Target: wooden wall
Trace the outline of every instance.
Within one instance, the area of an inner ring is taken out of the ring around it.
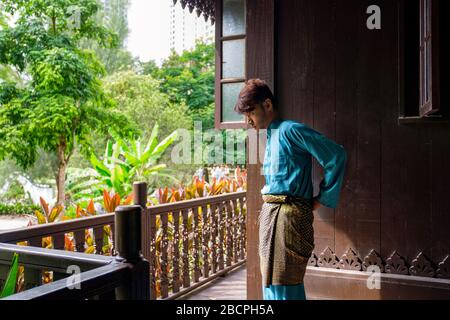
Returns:
[[[264,31],[265,16],[259,16],[261,30],[253,29],[249,20],[247,60],[251,64],[247,66],[248,77],[257,76],[270,80],[271,72],[266,73],[267,64],[257,65],[273,57],[274,75],[273,87],[284,118],[293,119],[311,126],[344,146],[348,154],[347,168],[339,207],[335,210],[322,207],[315,215],[316,256],[328,246],[339,258],[351,247],[362,260],[374,248],[384,261],[396,250],[409,266],[421,251],[435,267],[450,253],[450,203],[448,194],[450,190],[450,123],[398,123],[405,109],[411,110],[411,96],[414,90],[404,78],[405,69],[402,46],[404,32],[413,32],[402,27],[401,16],[404,0],[344,0],[264,0],[259,8],[249,8],[251,16],[257,14],[253,10],[270,13],[273,5],[275,17],[273,39],[276,51],[262,54],[263,40],[272,39],[271,29]],[[257,237],[248,233],[249,257],[249,299],[261,299],[259,277],[255,274],[259,269],[254,259]],[[259,193],[263,183],[258,168],[249,166],[249,219],[256,218],[260,204]],[[380,5],[382,16],[382,30],[370,30],[366,28],[367,7],[373,4]],[[313,178],[316,194],[321,178],[321,169],[316,163]],[[249,231],[257,229],[253,222],[249,221]]]

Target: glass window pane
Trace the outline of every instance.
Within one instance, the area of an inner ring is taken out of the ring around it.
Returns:
[[[245,34],[245,0],[223,0],[223,23],[222,36],[228,36],[240,34]]]
[[[245,78],[245,39],[241,39],[237,40],[225,41],[223,43],[223,47],[222,76],[224,78]]]
[[[222,122],[244,121],[245,117],[246,116],[238,114],[233,110],[236,104],[238,96],[240,92],[244,86],[244,82],[240,83],[236,83],[222,84]]]

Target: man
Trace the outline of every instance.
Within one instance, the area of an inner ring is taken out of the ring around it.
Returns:
[[[252,79],[247,81],[238,98],[234,111],[247,115],[248,123],[256,130],[267,129],[267,142],[263,167],[266,184],[261,191],[264,202],[259,219],[259,253],[260,257],[264,299],[269,300],[288,300],[305,299],[303,280],[309,258],[314,248],[313,212],[323,205],[332,208],[336,208],[343,179],[346,160],[346,153],[343,147],[337,144],[311,128],[295,121],[281,119],[273,94],[264,81],[257,79]],[[324,169],[324,177],[320,185],[320,190],[317,196],[313,197],[312,173],[312,157],[314,157]]]

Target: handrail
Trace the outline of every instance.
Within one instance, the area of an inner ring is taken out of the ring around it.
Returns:
[[[92,228],[109,224],[114,223],[114,213],[109,213],[89,217],[85,217],[72,220],[65,221],[33,226],[20,228],[6,231],[0,232],[0,243],[9,243],[22,241],[25,239],[48,236],[55,234],[67,232],[72,232],[88,228]]]
[[[50,269],[54,271],[65,273],[67,269],[70,265],[78,265],[82,270],[86,270],[110,264],[114,258],[109,256],[96,255],[60,250],[52,250],[36,247],[18,246],[16,245],[0,243],[0,264],[10,264],[14,253],[18,254],[20,258],[20,264],[26,266],[31,266],[36,269]]]
[[[41,286],[30,289],[5,298],[3,300],[15,300],[62,299],[83,299],[92,297],[104,293],[110,292],[124,283],[126,283],[129,275],[130,268],[130,264],[114,262],[114,263],[91,270],[79,274],[80,280],[78,284],[82,290],[72,289],[68,286],[68,279],[63,279]]]
[[[238,198],[245,197],[247,192],[243,191],[244,192],[235,192],[231,193],[199,198],[194,199],[162,204],[157,205],[148,207],[147,208],[150,212],[151,215],[158,215],[163,213],[185,209],[189,209],[193,207],[199,207],[206,204],[214,204],[229,200],[232,200]]]

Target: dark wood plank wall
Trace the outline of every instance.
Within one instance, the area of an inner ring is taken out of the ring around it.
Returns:
[[[412,32],[402,27],[401,14],[407,0],[346,0],[266,0],[249,6],[249,14],[258,16],[258,22],[250,18],[248,33],[248,77],[259,76],[270,81],[271,72],[266,73],[272,56],[275,60],[274,88],[283,117],[297,120],[313,127],[344,146],[348,153],[348,164],[339,207],[335,210],[322,208],[315,216],[316,255],[329,246],[340,258],[350,247],[362,258],[374,248],[385,261],[395,250],[409,263],[422,251],[436,265],[450,253],[450,237],[447,230],[450,225],[450,204],[448,193],[450,189],[450,124],[399,124],[398,119],[405,110],[414,110],[408,97],[416,97],[409,84],[405,87],[401,80],[405,71],[402,48],[403,32]],[[251,234],[251,229],[256,233],[256,225],[249,221],[249,281],[248,299],[261,299],[259,267],[255,259],[257,236]],[[255,218],[261,205],[259,193],[264,181],[259,172],[259,166],[249,166],[249,218]],[[266,41],[273,36],[266,30],[259,30],[269,18],[264,10],[273,13],[272,1],[275,9],[275,52],[263,53]],[[380,5],[382,13],[382,30],[368,30],[366,8],[373,4]],[[313,178],[316,192],[322,176],[321,168],[315,164]],[[443,101],[448,104],[448,93]]]
[[[399,18],[404,0],[379,0],[375,2],[367,0],[274,0],[276,16],[275,29],[275,90],[283,117],[297,120],[313,127],[344,146],[348,153],[348,164],[339,207],[335,210],[323,208],[315,215],[316,255],[329,246],[339,258],[351,246],[362,259],[374,248],[385,261],[395,250],[410,263],[421,251],[435,263],[441,262],[450,251],[450,238],[447,230],[450,225],[450,204],[448,193],[450,189],[450,124],[398,124],[398,118],[411,100],[404,99],[414,89],[401,84],[402,63],[401,50],[402,32],[412,32],[402,28]],[[262,180],[256,168],[249,170],[249,207],[255,208],[260,204],[259,193]],[[380,5],[382,12],[382,30],[368,30],[366,26],[366,8],[373,4]],[[249,43],[249,62],[256,64],[260,51],[251,51],[262,46]],[[316,193],[321,179],[321,170],[316,164],[313,176]],[[249,298],[259,298],[260,294],[249,291]],[[260,22],[268,18],[260,16]],[[255,190],[251,182],[257,182]],[[260,283],[251,288],[257,290]]]

